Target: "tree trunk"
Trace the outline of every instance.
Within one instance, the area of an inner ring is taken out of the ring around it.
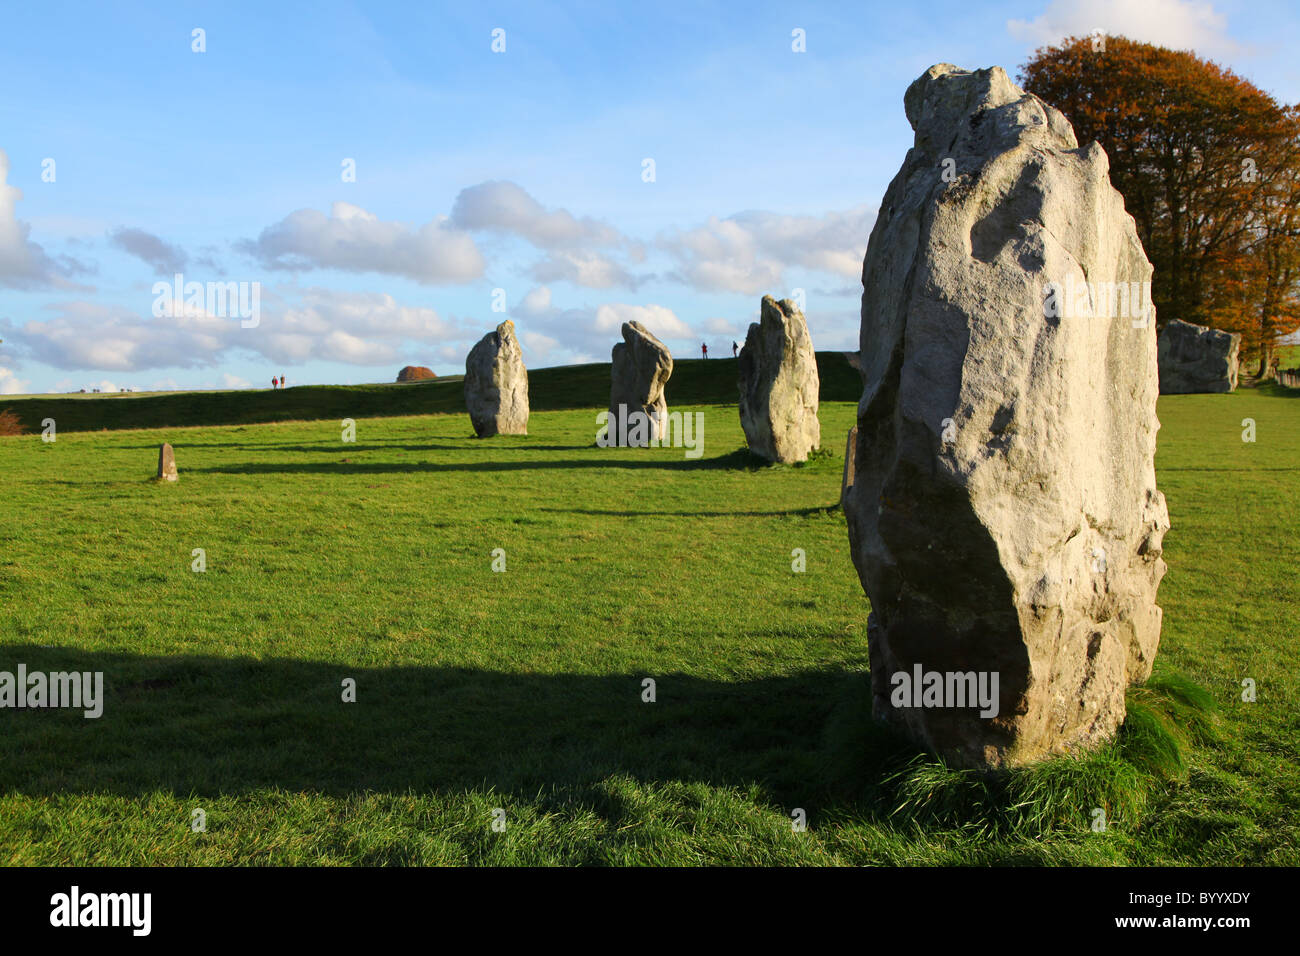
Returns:
[[[1271,358],[1271,349],[1266,346],[1262,346],[1260,354],[1260,361],[1258,370],[1256,376],[1259,382],[1265,381],[1272,375]]]

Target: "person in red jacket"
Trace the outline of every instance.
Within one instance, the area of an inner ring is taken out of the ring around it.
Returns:
[[[703,342],[701,346],[702,352],[702,357],[707,360],[708,355],[707,344]]]

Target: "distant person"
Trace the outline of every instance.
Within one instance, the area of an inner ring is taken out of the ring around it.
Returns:
[[[286,377],[282,374],[280,377],[280,386],[283,388],[286,384]]]
[[[733,340],[733,358],[738,357],[739,347],[738,343]]]
[[[702,357],[707,360],[708,354],[707,344],[702,343],[701,347],[702,353]]]
[[[277,388],[278,386],[278,380],[276,377],[272,377],[272,385],[273,389]]]

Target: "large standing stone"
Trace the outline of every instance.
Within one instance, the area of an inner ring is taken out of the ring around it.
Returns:
[[[612,350],[611,388],[608,440],[610,445],[648,445],[650,441],[664,439],[667,425],[667,406],[664,390],[673,369],[673,360],[667,347],[637,321],[624,322],[621,329],[624,341],[615,345]],[[623,413],[628,417],[627,423],[621,420]]]
[[[1160,391],[1167,394],[1232,392],[1237,386],[1240,335],[1172,319],[1158,335],[1158,354]]]
[[[1153,273],[1119,193],[1109,183],[1107,157],[1096,143],[1081,148],[1061,113],[1014,86],[1000,67],[970,72],[939,64],[910,85],[904,103],[916,140],[883,199],[864,259],[860,346],[864,372],[854,481],[845,498],[852,555],[873,608],[868,627],[874,711],[961,765],[1012,765],[1103,741],[1123,722],[1125,686],[1149,675],[1159,642],[1161,611],[1155,602],[1168,514],[1154,474],[1158,380],[1154,323],[1120,317],[1061,317],[1048,307],[1052,284],[1145,283]],[[971,683],[945,676],[972,672],[998,678],[997,716],[954,705]],[[932,673],[945,674],[941,707],[928,706],[917,682],[933,690]]]
[[[522,350],[515,335],[513,322],[507,320],[482,338],[473,348],[467,357],[464,384],[465,401],[476,433],[480,438],[501,434],[527,435],[529,408],[527,372],[522,360]]]
[[[761,305],[760,322],[751,324],[739,360],[740,420],[751,451],[771,461],[786,463],[804,461],[820,443],[820,426],[818,416],[819,380],[815,354],[804,316],[790,300],[775,301],[771,296],[764,296]]]
[[[158,469],[156,479],[163,481],[174,482],[178,480],[178,472],[175,462],[173,447],[168,443],[164,443],[160,446]]]

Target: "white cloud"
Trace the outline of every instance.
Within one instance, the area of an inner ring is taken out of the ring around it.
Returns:
[[[305,290],[298,305],[264,318],[249,346],[281,364],[318,359],[361,365],[383,365],[396,361],[402,352],[402,342],[434,344],[463,338],[462,330],[446,322],[432,308],[403,306],[389,294],[342,292],[315,288]]]
[[[22,199],[22,191],[16,187],[8,185],[9,161],[7,154],[0,149],[0,285],[23,289],[50,287],[59,288],[78,288],[70,279],[89,270],[86,266],[69,256],[49,257],[41,246],[29,240],[30,227],[16,218],[16,203]]]
[[[567,281],[586,288],[603,289],[618,287],[635,289],[642,281],[610,258],[596,252],[577,252],[561,251],[549,255],[535,264],[529,272],[536,281],[544,282]]]
[[[267,268],[293,270],[321,268],[400,275],[425,283],[470,281],[485,274],[485,259],[470,233],[494,233],[523,240],[543,253],[526,271],[539,284],[563,282],[590,289],[636,289],[654,277],[632,271],[646,261],[646,247],[604,221],[576,216],[563,208],[548,209],[514,182],[490,181],[461,190],[448,217],[438,217],[416,231],[402,223],[381,221],[373,214],[348,202],[334,202],[330,217],[311,209],[298,210],[263,231],[256,241],[239,244]],[[677,270],[666,277],[702,290],[751,294],[781,290],[787,268],[798,267],[845,277],[857,277],[874,215],[867,206],[815,216],[749,211],[661,237],[656,244],[676,262]],[[545,308],[536,301],[523,308]]]
[[[395,362],[400,351],[393,345],[383,342],[372,342],[343,330],[335,330],[327,335],[323,341],[320,348],[321,356],[344,363],[362,365],[385,365]]]
[[[597,309],[594,320],[595,331],[619,333],[624,322],[637,321],[659,338],[695,338],[694,333],[688,325],[679,319],[670,308],[653,304],[642,306],[615,303],[602,305]]]
[[[1031,20],[1015,19],[1007,21],[1007,29],[1012,37],[1032,47],[1054,44],[1070,36],[1083,37],[1099,30],[1108,35],[1117,35],[1178,50],[1193,50],[1203,56],[1221,57],[1241,54],[1245,47],[1227,35],[1227,17],[1215,9],[1212,3],[1199,0],[1052,0],[1043,12]]]
[[[389,293],[345,292],[310,287],[302,293],[302,307],[287,310],[283,321],[284,327],[316,332],[337,328],[358,334],[388,338],[405,338],[431,342],[440,340],[456,333],[456,329],[441,319],[433,308],[400,305]]]
[[[830,212],[820,216],[798,216],[759,211],[744,212],[724,219],[712,217],[702,226],[661,237],[658,244],[677,261],[676,278],[700,290],[751,294],[781,292],[787,268],[798,267],[849,277],[860,274],[866,245],[876,213],[869,207],[863,206],[840,212]]]
[[[546,361],[556,350],[560,344],[558,340],[550,336],[538,332],[526,331],[521,333],[520,337],[526,353],[531,361]]]
[[[15,372],[6,367],[0,366],[0,395],[16,395],[29,393],[29,381],[18,378]]]
[[[440,346],[436,349],[435,353],[442,361],[463,369],[465,365],[469,349],[469,345],[458,344],[448,344]]]
[[[607,361],[610,349],[621,339],[621,326],[626,321],[639,321],[660,339],[695,340],[695,334],[689,325],[678,317],[670,308],[656,304],[603,303],[594,307],[560,308],[554,303],[549,287],[542,286],[531,289],[514,313],[521,340],[534,360],[575,364],[584,362]]]
[[[183,312],[159,319],[146,320],[128,310],[85,302],[68,302],[52,306],[57,316],[47,320],[32,320],[8,333],[7,337],[26,350],[35,360],[57,368],[128,372],[146,368],[211,366],[232,340],[232,331],[239,331],[239,320],[220,319],[198,312]]]
[[[565,281],[588,288],[636,288],[643,280],[630,272],[619,260],[638,265],[645,260],[645,248],[605,222],[588,217],[577,217],[563,209],[547,209],[518,184],[506,181],[490,181],[463,189],[454,203],[450,221],[458,228],[469,231],[483,231],[521,238],[543,252],[545,256],[531,267],[530,275],[539,282]]]
[[[405,342],[438,344],[463,341],[465,332],[442,319],[432,308],[403,306],[387,294],[342,292],[308,287],[291,306],[270,295],[271,307],[263,306],[258,327],[244,330],[238,318],[221,318],[193,308],[179,308],[174,313],[148,319],[126,309],[76,301],[52,306],[55,316],[17,326],[4,322],[4,338],[28,357],[56,368],[127,372],[156,368],[217,367],[232,350],[253,352],[282,365],[317,359],[362,365],[381,365],[396,361]]]
[[[532,289],[526,294],[515,311],[519,314],[525,316],[541,315],[550,311],[552,299],[551,290],[545,286],[540,286]]]
[[[224,373],[222,377],[222,387],[229,389],[244,389],[252,387],[252,383],[245,379],[229,373]]]
[[[618,231],[606,223],[586,217],[580,219],[563,209],[547,210],[522,187],[510,181],[490,181],[463,189],[452,206],[451,221],[459,229],[493,231],[520,236],[539,248],[548,249],[584,246],[620,246],[625,240]]]
[[[159,237],[141,229],[133,228],[119,228],[110,234],[110,244],[119,249],[139,259],[159,272],[170,275],[181,272],[188,258],[183,249],[167,243]]]
[[[383,221],[370,212],[349,203],[335,202],[328,217],[316,210],[302,208],[263,230],[257,240],[239,245],[267,268],[300,271],[317,268],[353,272],[371,272],[403,276],[425,284],[468,282],[483,275],[485,263],[471,236],[451,226],[446,216],[439,216],[415,230],[401,222]]]

